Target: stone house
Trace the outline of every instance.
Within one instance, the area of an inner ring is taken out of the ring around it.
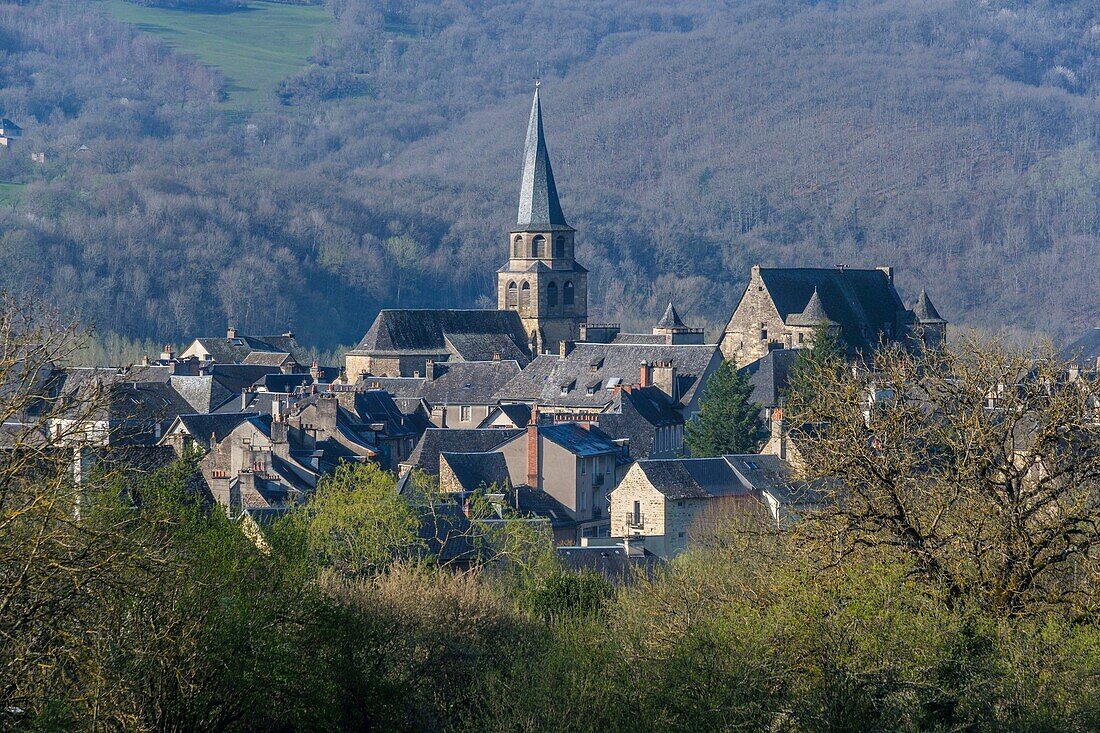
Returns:
[[[637,538],[643,542],[646,549],[662,557],[672,557],[687,548],[692,542],[706,538],[717,523],[725,521],[783,521],[791,507],[802,506],[804,500],[788,464],[775,456],[747,455],[730,455],[714,458],[694,458],[663,460],[644,460],[636,462],[611,494],[611,532],[613,537]]]
[[[937,348],[945,342],[947,323],[936,310],[926,292],[922,291],[912,310],[905,307],[894,285],[892,268],[863,269],[841,268],[765,268],[754,265],[747,286],[724,331],[720,346],[723,355],[742,367],[764,357],[774,349],[798,349],[811,345],[814,331],[821,323],[834,329],[849,356],[867,355],[883,343],[897,343],[909,348],[920,347]]]
[[[229,327],[225,338],[205,337],[196,339],[181,352],[178,358],[184,360],[193,357],[204,363],[229,364],[244,364],[280,368],[289,372],[303,372],[311,361],[297,342],[292,332],[268,336],[250,336],[240,334],[236,327]]]

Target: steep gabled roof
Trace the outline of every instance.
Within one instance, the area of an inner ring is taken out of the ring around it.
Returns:
[[[471,492],[492,487],[502,491],[511,490],[511,484],[507,464],[503,453],[498,452],[460,453],[442,452],[439,459],[450,467],[456,479],[465,491]]]
[[[399,354],[415,354],[434,355],[452,352],[461,361],[489,361],[496,354],[502,359],[516,360],[523,367],[529,360],[527,336],[517,312],[509,310],[444,310],[388,309],[381,312],[354,351],[374,355]]]
[[[655,326],[660,329],[666,329],[685,328],[686,326],[676,310],[672,301],[670,300],[663,315]]]
[[[914,306],[913,311],[919,323],[946,323],[932,303],[925,290],[922,289]]]
[[[517,231],[569,229],[560,204],[544,134],[541,107],[539,86],[536,85],[531,110],[525,144],[517,222]]]
[[[178,425],[198,443],[209,450],[211,437],[220,442],[238,426],[247,419],[258,416],[257,413],[236,413],[232,414],[192,414],[180,415],[177,419]],[[178,428],[175,422],[160,442],[164,445],[169,433]]]
[[[796,321],[804,313],[816,290],[823,312],[839,326],[842,338],[850,350],[870,350],[877,346],[884,329],[896,329],[907,311],[887,273],[877,269],[823,268],[760,268],[759,274],[784,322],[794,324],[790,319],[794,315]]]
[[[466,453],[487,452],[510,440],[524,431],[513,429],[451,429],[429,428],[423,435],[411,454],[403,463],[415,468],[422,469],[430,474],[439,475],[439,457],[442,452]]]

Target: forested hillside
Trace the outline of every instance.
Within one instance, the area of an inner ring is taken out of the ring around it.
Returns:
[[[24,126],[25,136],[0,162],[5,194],[0,200],[0,285],[40,290],[106,331],[161,340],[223,329],[227,319],[252,332],[293,326],[305,341],[327,347],[357,340],[381,306],[487,306],[515,207],[526,113],[536,62],[542,66],[547,131],[565,213],[578,232],[578,256],[592,271],[592,316],[638,327],[655,318],[670,293],[689,319],[717,328],[728,316],[752,265],[895,265],[904,296],[925,285],[943,314],[957,323],[1066,335],[1100,320],[1095,266],[1100,245],[1100,8],[1089,0],[854,0],[842,3],[662,0],[433,2],[334,0],[301,71],[236,104],[231,80],[158,36],[116,21],[107,2],[0,3],[0,113]],[[47,152],[46,164],[32,164],[31,150]]]

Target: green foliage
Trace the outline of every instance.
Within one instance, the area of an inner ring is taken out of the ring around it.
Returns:
[[[343,464],[333,474],[322,479],[310,501],[295,511],[297,521],[303,523],[311,552],[319,564],[345,574],[356,575],[379,572],[397,559],[413,557],[424,546],[418,535],[420,519],[406,500],[397,494],[393,476],[373,463],[363,464]]]
[[[605,606],[614,597],[614,589],[602,576],[594,572],[575,573],[558,571],[543,579],[541,583],[529,590],[526,597],[526,606],[532,613],[546,620],[561,620],[591,618],[599,617]]]
[[[790,410],[795,413],[803,406],[813,400],[818,386],[824,376],[834,373],[843,367],[844,361],[843,351],[836,330],[823,323],[815,326],[810,347],[799,350],[796,358],[788,374],[788,382],[784,399]]]
[[[737,369],[732,361],[724,361],[710,377],[701,398],[701,405],[698,418],[687,423],[685,430],[685,444],[693,457],[707,457],[735,453],[749,453],[755,450],[762,427],[759,414],[760,406],[751,401],[752,387],[745,375]]]

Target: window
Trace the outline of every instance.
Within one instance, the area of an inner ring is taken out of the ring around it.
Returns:
[[[466,422],[470,421],[471,417],[471,407],[468,405],[461,405],[460,408],[460,417],[461,421]]]
[[[682,501],[678,501],[677,503],[677,507],[682,507],[684,506],[684,502]]]
[[[798,335],[798,343],[800,344],[804,343],[804,340],[805,334],[800,332]]]
[[[565,237],[558,235],[555,240],[553,256],[555,258],[565,258]]]
[[[518,291],[517,284],[513,281],[508,283],[506,293],[506,308],[515,309],[518,305]]]
[[[587,506],[587,492],[581,491],[579,494],[579,509],[582,511],[586,510]]]
[[[633,524],[638,525],[641,523],[641,518],[640,501],[633,501]]]
[[[530,284],[526,281],[524,281],[520,288],[519,304],[520,308],[529,308],[531,304],[531,289]]]
[[[518,235],[514,239],[513,256],[518,258],[522,256],[522,242],[523,244],[522,236]]]
[[[556,283],[552,282],[547,287],[547,305],[550,307],[555,307],[558,303],[558,287]]]
[[[574,304],[574,284],[570,281],[568,281],[564,284],[562,292],[563,296],[562,300],[564,305],[568,306]]]
[[[768,340],[768,332],[766,328],[762,328],[760,331],[760,338],[763,342]]]
[[[606,464],[605,465],[605,474],[611,474],[614,463],[614,457],[610,455],[605,457]]]
[[[580,464],[580,474],[582,475],[586,475],[586,467],[587,461],[583,459],[579,462]]]
[[[546,247],[545,237],[541,235],[537,235],[532,241],[532,257],[537,258],[546,257],[548,254]]]

